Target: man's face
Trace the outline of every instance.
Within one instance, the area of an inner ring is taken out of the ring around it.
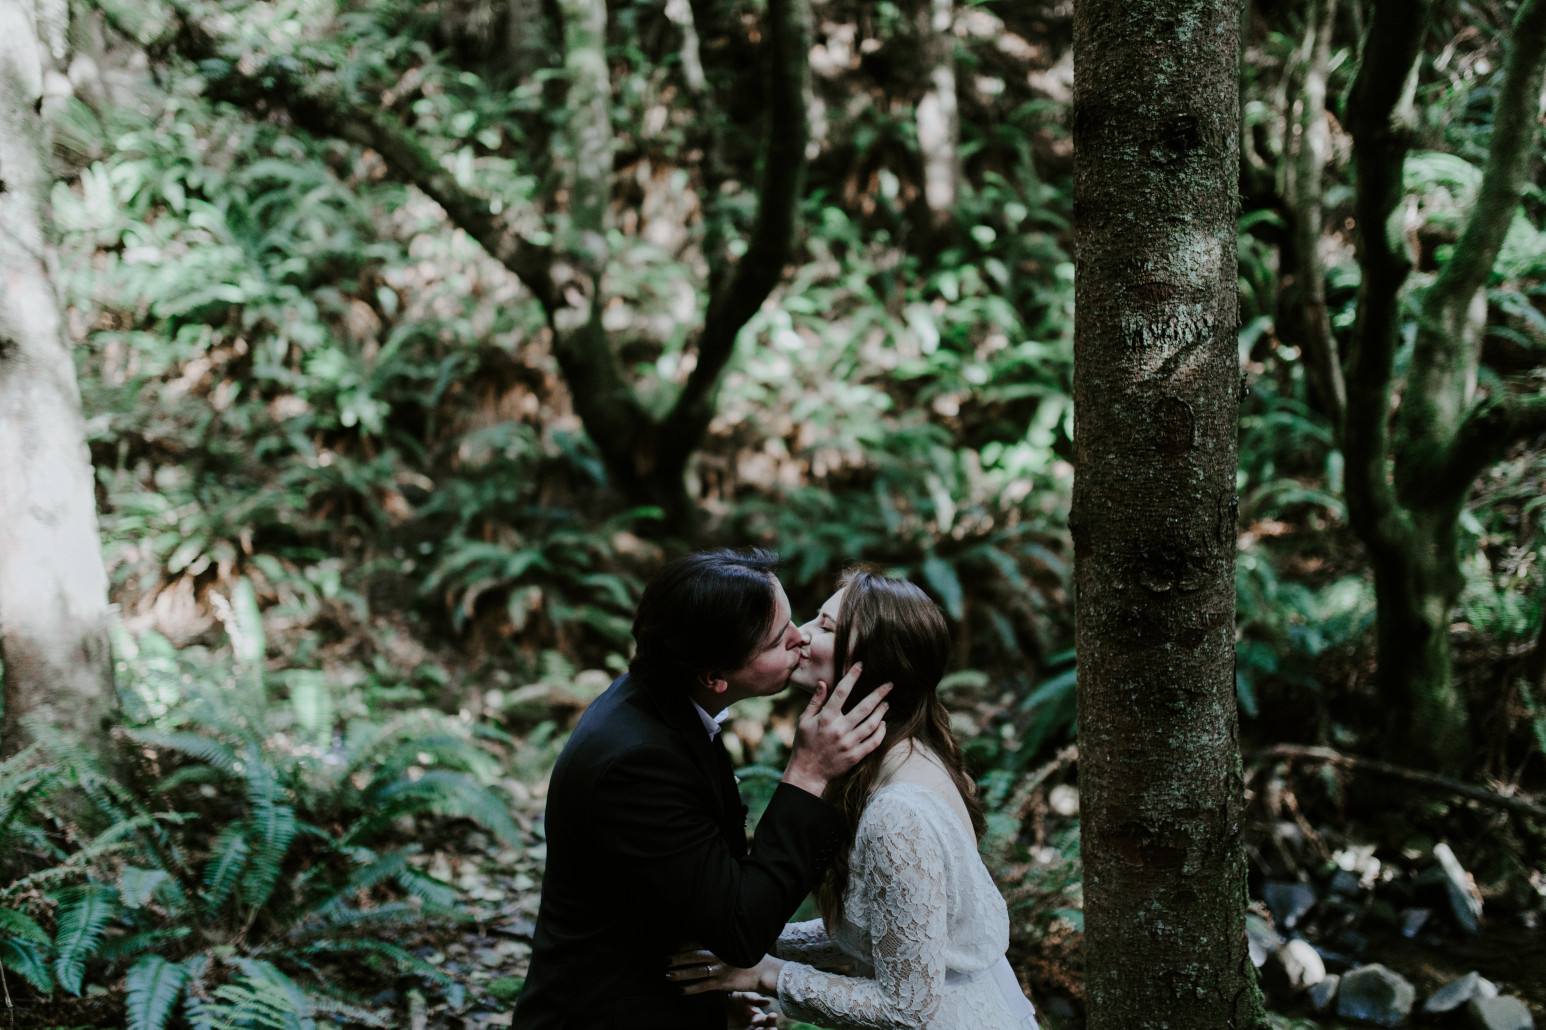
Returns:
[[[792,624],[790,604],[782,586],[774,581],[775,610],[771,628],[743,667],[723,675],[728,686],[723,695],[725,705],[750,697],[772,696],[785,689],[800,662],[803,643],[801,632]]]

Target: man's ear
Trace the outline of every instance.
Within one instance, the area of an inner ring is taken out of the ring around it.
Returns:
[[[723,694],[728,688],[728,681],[722,672],[717,670],[698,674],[698,682],[700,686],[716,694]]]

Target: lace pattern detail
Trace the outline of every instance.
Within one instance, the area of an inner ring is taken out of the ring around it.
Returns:
[[[1018,1030],[1036,1026],[1027,1014],[1016,1015],[990,972],[1001,961],[1008,943],[1008,911],[978,854],[974,840],[945,801],[926,787],[900,781],[876,790],[861,818],[852,855],[843,922],[834,942],[818,920],[789,926],[780,940],[778,954],[791,960],[779,974],[778,997],[789,1016],[836,1030],[924,1026],[940,1030]],[[845,960],[853,953],[854,976],[822,971],[834,951]]]
[[[801,963],[826,971],[850,971],[855,965],[855,959],[828,935],[823,919],[818,918],[801,922],[787,924],[775,946],[774,954],[781,959]]]

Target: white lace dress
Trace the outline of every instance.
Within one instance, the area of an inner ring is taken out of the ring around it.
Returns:
[[[1008,920],[1006,904],[984,865],[972,835],[948,803],[930,788],[899,780],[876,790],[862,813],[850,859],[850,881],[836,938],[829,937],[821,919],[787,925],[774,953],[787,961],[778,978],[778,1000],[788,1016],[834,1030],[927,1027],[933,1030],[1035,1030],[1034,1014],[1007,962]]]

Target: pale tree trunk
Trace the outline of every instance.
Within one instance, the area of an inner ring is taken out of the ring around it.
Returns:
[[[959,139],[959,120],[957,100],[954,24],[954,0],[925,0],[917,18],[920,43],[920,55],[928,70],[930,87],[917,104],[915,116],[918,144],[923,163],[924,185],[923,194],[930,221],[930,232],[936,236],[947,233],[958,197],[960,176]]]
[[[1241,837],[1243,797],[1234,674],[1235,471],[1239,377],[1237,356],[1238,6],[1236,0],[1084,0],[1075,7],[1075,485],[1070,522],[1075,551],[1082,854],[1085,874],[1085,954],[1088,1027],[1095,1030],[1263,1027],[1265,1022],[1245,937],[1246,869]]]
[[[52,183],[48,169],[46,129],[40,113],[45,62],[64,57],[65,5],[37,0],[0,0],[0,639],[4,662],[4,706],[0,750],[13,753],[25,740],[24,717],[36,718],[65,730],[103,754],[117,708],[108,637],[107,583],[101,557],[90,462],[71,351],[66,341],[53,280],[48,201]]]

